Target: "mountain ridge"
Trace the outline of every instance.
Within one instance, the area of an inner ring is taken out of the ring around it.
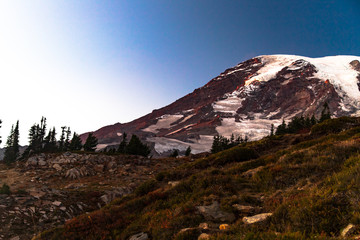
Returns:
[[[209,150],[214,135],[246,135],[251,139],[258,139],[269,134],[271,124],[277,125],[281,123],[282,119],[289,120],[295,116],[320,115],[324,103],[327,102],[333,115],[337,117],[347,115],[358,115],[360,106],[357,102],[360,97],[360,57],[348,55],[333,56],[314,58],[292,55],[277,54],[279,55],[261,55],[242,62],[233,67],[226,70],[203,86],[162,108],[154,110],[150,113],[128,123],[109,125],[94,131],[94,135],[99,139],[99,148],[119,144],[123,132],[130,134],[137,134],[144,141],[150,144],[155,153],[161,154],[176,149],[183,151],[189,146],[197,153]],[[85,140],[87,133],[80,136]]]

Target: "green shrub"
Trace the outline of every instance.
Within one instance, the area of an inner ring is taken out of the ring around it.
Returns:
[[[156,181],[153,179],[146,181],[139,186],[134,192],[137,196],[142,196],[156,189]]]
[[[311,133],[320,135],[340,132],[343,130],[348,129],[355,126],[359,124],[357,119],[356,118],[348,117],[341,117],[339,118],[326,120],[323,122],[313,126],[311,129]]]
[[[7,195],[11,194],[10,188],[5,182],[2,187],[1,189],[0,187],[0,194],[9,194]]]

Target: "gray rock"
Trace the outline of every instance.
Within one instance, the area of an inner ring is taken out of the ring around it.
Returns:
[[[129,240],[148,240],[149,238],[147,233],[141,232],[139,233],[134,235],[129,238]]]
[[[51,167],[58,171],[61,171],[62,169],[62,167],[57,163],[56,163]]]
[[[45,166],[47,164],[45,160],[44,159],[40,159],[38,162],[38,165],[41,166]]]
[[[261,213],[263,214],[259,214],[249,217],[245,217],[242,219],[245,224],[252,224],[266,220],[269,217],[274,213]]]
[[[38,161],[37,157],[31,157],[27,160],[26,165],[27,166],[34,166],[38,165]]]
[[[250,178],[254,176],[257,172],[261,171],[264,167],[265,166],[261,166],[254,169],[251,169],[243,173],[242,176],[247,177],[245,178]]]
[[[180,182],[181,181],[170,181],[167,183],[173,187],[177,186]]]
[[[221,210],[220,207],[219,203],[216,201],[214,201],[211,205],[207,206],[198,206],[196,207],[199,212],[208,220],[215,220],[225,222],[232,222],[235,220],[235,216],[233,213],[229,213]]]
[[[253,212],[255,209],[254,207],[245,205],[235,204],[233,205],[231,205],[239,211],[245,213]]]

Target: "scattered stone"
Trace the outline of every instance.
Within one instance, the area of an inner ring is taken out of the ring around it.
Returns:
[[[27,160],[26,165],[27,166],[34,166],[38,165],[38,161],[37,157],[31,157]]]
[[[51,203],[53,204],[52,205],[59,207],[59,206],[63,203],[59,201],[55,201]]]
[[[225,222],[233,222],[235,219],[235,215],[232,213],[225,212],[220,209],[220,206],[218,202],[216,201],[214,201],[211,205],[207,206],[198,206],[196,207],[200,213],[201,214],[208,220],[215,220]]]
[[[39,167],[40,166],[44,166],[47,165],[46,161],[42,159],[41,158],[38,162]]]
[[[341,236],[343,237],[347,237],[351,235],[355,232],[356,226],[350,223],[350,224],[347,225],[341,232]]]
[[[177,186],[180,182],[181,181],[170,181],[167,183],[173,187]]]
[[[73,169],[69,169],[65,174],[66,179],[67,178],[76,179],[80,178],[81,175],[79,170],[76,168],[71,168]]]
[[[237,204],[233,204],[235,205],[231,205],[239,211],[245,213],[249,213],[255,210],[255,208],[251,206]]]
[[[10,239],[11,240],[20,240],[20,237],[18,236],[16,236]]]
[[[199,226],[199,228],[206,230],[210,228],[209,227],[208,223],[200,223]]]
[[[259,214],[249,217],[245,217],[242,219],[245,224],[252,224],[266,220],[269,217],[274,213],[261,213],[263,214]]]
[[[34,197],[38,199],[46,195],[46,193],[42,191],[41,190],[36,188],[33,188],[29,190],[29,194]]]
[[[198,240],[206,240],[210,239],[210,235],[206,233],[202,233],[198,238]]]
[[[148,240],[149,238],[147,233],[141,232],[139,233],[134,235],[129,238],[129,240]]]
[[[104,165],[98,164],[100,165],[95,165],[94,168],[95,171],[98,172],[103,172],[104,170]]]
[[[55,170],[60,171],[62,170],[62,167],[57,163],[56,163],[52,166]]]

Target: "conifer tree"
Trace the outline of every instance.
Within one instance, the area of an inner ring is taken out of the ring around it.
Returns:
[[[189,145],[185,152],[185,156],[190,156],[191,152],[191,148]]]
[[[5,152],[4,155],[4,159],[3,159],[6,164],[9,164],[13,162],[18,158],[19,154],[19,121],[17,121],[15,128],[12,126],[10,134],[8,137],[6,144]]]
[[[66,137],[64,145],[64,151],[70,150],[69,149],[70,144],[70,140],[71,132],[70,128],[69,126],[65,132],[66,133]]]
[[[171,157],[175,158],[179,156],[179,152],[178,149],[174,149],[172,153],[170,154],[170,158]]]
[[[323,106],[323,111],[322,109],[321,116],[319,122],[322,122],[328,119],[331,119],[331,115],[329,107],[327,102],[325,102]]]
[[[60,138],[59,143],[59,150],[60,152],[64,151],[65,147],[65,132],[66,126],[62,126],[61,129],[62,129]]]
[[[124,131],[123,136],[123,138],[117,150],[118,154],[119,153],[125,154],[126,153],[127,141],[127,135]]]
[[[91,133],[89,133],[89,134],[83,147],[84,147],[84,151],[94,152],[96,148],[98,141],[96,137]]]
[[[150,150],[148,146],[147,145],[142,143],[140,139],[135,135],[132,135],[132,136],[127,146],[126,145],[126,150],[125,150],[127,154],[136,155],[140,155],[146,157],[150,154]]]
[[[271,136],[275,135],[274,134],[274,124],[271,124],[270,135]]]
[[[73,136],[70,143],[69,148],[72,151],[78,151],[82,149],[82,143],[80,138],[79,135],[76,134],[76,132],[74,132]]]
[[[2,120],[0,120],[0,127],[1,129]],[[0,145],[2,143],[1,136],[0,137]]]

